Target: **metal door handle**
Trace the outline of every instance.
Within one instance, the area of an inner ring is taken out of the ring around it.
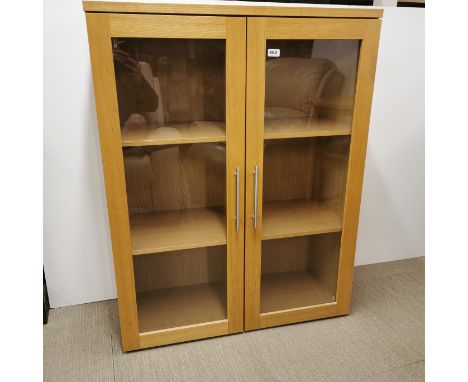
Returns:
[[[238,232],[240,228],[240,168],[236,167],[235,175],[236,177],[236,228]]]
[[[258,201],[258,177],[259,167],[260,166],[256,165],[254,171],[254,212],[253,216],[254,222],[254,229],[258,228],[257,227],[257,221]]]

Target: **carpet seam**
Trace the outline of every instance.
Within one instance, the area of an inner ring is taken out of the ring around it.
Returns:
[[[373,377],[393,371],[404,368],[408,366],[417,364],[425,361],[425,358],[423,358],[423,359],[408,363],[401,366],[391,368],[380,372],[369,375],[366,379]]]
[[[113,381],[116,382],[115,364],[114,357],[114,353],[113,338],[113,334],[111,333],[110,332],[111,349],[112,369],[113,367]]]

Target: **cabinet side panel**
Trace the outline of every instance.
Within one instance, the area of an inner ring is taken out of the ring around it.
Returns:
[[[266,18],[248,18],[247,23],[247,81],[246,138],[246,211],[245,238],[246,242],[245,261],[246,270],[245,275],[245,330],[259,329],[260,325],[260,294],[262,213],[263,163],[263,151],[265,80]],[[255,230],[252,217],[254,213],[254,177],[253,172],[256,165],[259,169],[258,180],[258,195],[257,226]]]
[[[121,143],[115,80],[108,14],[86,14],[89,44],[92,67],[95,98],[99,129],[102,160],[104,175],[113,253],[115,276],[118,295],[118,303],[122,342],[124,351],[134,350],[140,347],[137,318],[135,288],[134,283],[128,213]]]
[[[354,113],[346,189],[340,259],[337,294],[338,314],[349,314],[352,289],[352,284],[354,269],[354,263],[359,216],[367,143],[369,125],[378,48],[381,20],[362,20],[361,22],[366,25],[366,31],[361,43],[355,99]]]
[[[227,228],[228,256],[228,312],[229,332],[231,333],[243,331],[244,323],[244,204],[245,158],[245,100],[246,56],[246,18],[227,18],[226,83],[226,117],[227,127],[226,131],[227,145],[227,217],[228,221]],[[236,226],[236,182],[235,171],[238,166],[240,171],[239,188],[239,231]]]

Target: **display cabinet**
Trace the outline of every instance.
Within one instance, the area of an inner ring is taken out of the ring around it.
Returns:
[[[219,4],[205,5],[84,1],[86,15],[114,262],[123,350],[127,351],[319,318],[347,314],[350,310],[354,256],[371,102],[382,10],[359,8],[353,9]]]

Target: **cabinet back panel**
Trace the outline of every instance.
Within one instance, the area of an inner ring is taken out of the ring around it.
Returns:
[[[336,302],[337,279],[341,234],[337,233],[262,241],[261,279],[261,312],[263,313],[287,309],[298,308],[332,302]]]
[[[159,289],[163,289],[188,285],[218,282],[226,280],[226,246],[215,246],[188,250],[184,250],[146,255],[134,256],[134,263],[135,283],[137,292],[141,292]]]
[[[263,198],[264,202],[284,200],[303,199],[310,198],[312,190],[313,180],[313,168],[315,148],[315,140],[311,139],[289,139],[287,140],[279,140],[267,141],[265,144]]]
[[[324,281],[330,281],[329,286],[332,290],[336,288],[336,274],[339,256],[339,252],[341,233],[331,233],[327,234],[272,240],[267,240],[262,242],[262,262],[261,264],[262,274],[303,270],[309,270],[316,276]]]
[[[225,206],[226,184],[226,157],[225,144],[217,143],[215,144],[194,144],[128,148],[124,149],[124,159],[128,204],[130,214],[136,213],[206,207]]]
[[[330,206],[338,213],[342,213],[345,190],[350,138],[347,136],[273,140],[265,142],[264,157],[264,173],[263,198],[264,202],[301,199],[311,199]]]
[[[336,213],[342,216],[344,204],[344,199],[346,188],[350,142],[350,136],[340,136],[332,138],[319,138],[318,140],[314,170],[314,183],[312,193],[312,199],[325,204],[329,207]]]

